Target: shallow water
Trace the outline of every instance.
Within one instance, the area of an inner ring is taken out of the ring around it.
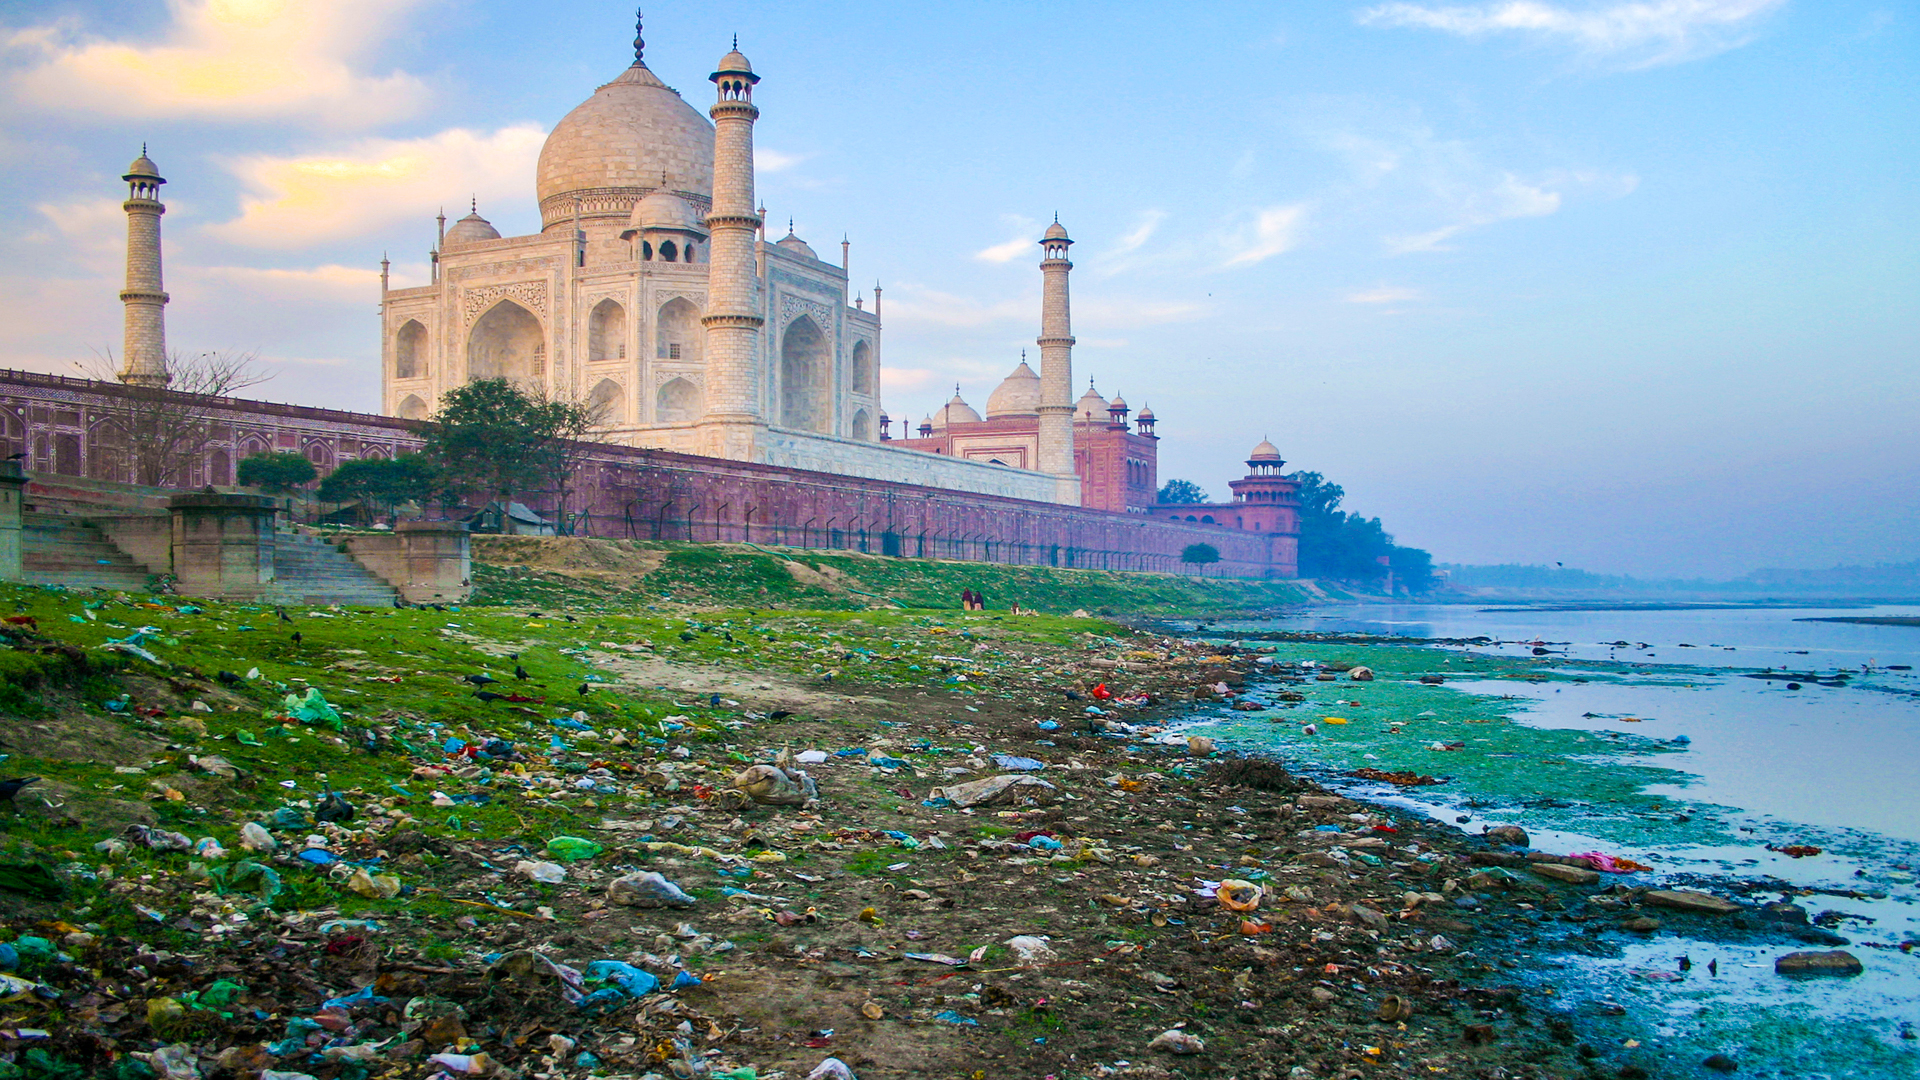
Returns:
[[[1353,793],[1413,808],[1476,830],[1493,820],[1521,822],[1543,851],[1617,851],[1659,868],[1629,880],[1769,880],[1824,891],[1792,897],[1811,912],[1827,911],[1868,971],[1857,979],[1799,982],[1773,975],[1772,958],[1799,946],[1753,948],[1662,934],[1650,941],[1627,941],[1620,956],[1558,955],[1531,974],[1571,1008],[1608,1000],[1633,1006],[1619,1036],[1663,1050],[1663,1064],[1687,1069],[1713,1051],[1733,1054],[1745,1076],[1920,1077],[1920,1042],[1902,1036],[1920,1022],[1920,949],[1900,950],[1920,937],[1920,676],[1892,665],[1920,666],[1920,628],[1796,621],[1823,615],[1912,615],[1913,608],[1547,611],[1439,606],[1325,608],[1277,621],[1216,623],[1221,630],[1276,630],[1434,638],[1492,638],[1493,644],[1457,646],[1446,689],[1494,701],[1515,720],[1483,756],[1525,759],[1530,730],[1546,752],[1565,756],[1568,732],[1576,732],[1594,778],[1631,766],[1652,779],[1639,790],[1715,827],[1711,838],[1631,829],[1597,815],[1583,822],[1580,790],[1555,791],[1572,806],[1550,814],[1475,788],[1472,770],[1445,786],[1408,789],[1345,780]],[[1267,748],[1298,764],[1324,758],[1336,772],[1377,756],[1380,765],[1443,772],[1433,761],[1461,760],[1459,754],[1418,754],[1437,730],[1397,739],[1381,721],[1417,722],[1376,707],[1363,720],[1307,738],[1294,717],[1216,717],[1209,729],[1240,746]],[[1466,655],[1534,656],[1540,647],[1571,662],[1550,682],[1473,678]],[[1328,709],[1328,697],[1365,697],[1372,691],[1337,692],[1342,683],[1312,685],[1302,721]],[[1841,686],[1747,678],[1767,670],[1849,676]],[[1674,967],[1675,955],[1690,955],[1697,966],[1677,983],[1645,974]],[[1819,845],[1820,856],[1795,860],[1767,846]],[[1702,970],[1708,959],[1719,959],[1718,978]],[[1591,802],[1619,801],[1594,787]]]

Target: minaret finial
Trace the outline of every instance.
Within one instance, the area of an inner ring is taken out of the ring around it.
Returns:
[[[477,215],[477,194],[470,195],[470,212]]]
[[[737,51],[738,47],[738,36],[736,31],[732,36],[732,48]]]
[[[143,139],[141,156],[145,157],[148,153],[148,143]]]
[[[634,66],[644,66],[643,56],[645,43],[642,35],[643,31],[643,11],[636,7],[636,35],[633,42],[634,50]]]

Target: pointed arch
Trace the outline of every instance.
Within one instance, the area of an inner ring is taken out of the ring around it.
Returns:
[[[865,408],[856,411],[852,420],[850,434],[853,439],[863,441],[874,441],[874,427],[871,415]]]
[[[698,362],[702,359],[704,332],[700,324],[700,310],[685,297],[676,297],[660,307],[656,322],[656,359]]]
[[[404,419],[415,420],[423,420],[427,418],[428,410],[426,403],[417,395],[409,394],[403,399],[398,407],[396,415]],[[267,452],[263,449],[257,452]]]
[[[627,357],[627,320],[625,308],[611,297],[600,301],[591,311],[588,324],[589,362],[621,360]]]
[[[599,425],[625,423],[626,418],[624,404],[625,395],[623,386],[615,379],[605,378],[596,383],[589,395],[588,408],[595,424]]]
[[[512,300],[503,299],[476,320],[470,332],[467,347],[467,381],[494,378],[505,378],[536,384],[545,380],[545,332],[536,316]]]
[[[826,433],[830,422],[831,359],[826,337],[811,317],[802,315],[789,324],[782,336],[780,378],[781,423],[789,428]]]
[[[415,319],[409,319],[396,334],[394,353],[395,358],[394,377],[398,379],[424,378],[427,374],[427,332],[423,324]]]
[[[856,343],[852,351],[851,388],[854,393],[870,395],[875,392],[876,379],[871,346],[864,340]]]
[[[704,414],[704,402],[701,390],[686,379],[674,378],[662,385],[657,392],[655,407],[655,419],[657,423],[689,423],[699,421]]]

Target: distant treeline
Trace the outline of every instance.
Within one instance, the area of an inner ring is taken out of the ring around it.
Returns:
[[[1842,566],[1824,570],[1762,569],[1732,580],[1682,579],[1672,578],[1644,579],[1620,575],[1606,575],[1560,566],[1504,564],[1498,565],[1440,564],[1453,587],[1471,589],[1519,589],[1567,592],[1727,594],[1745,595],[1809,595],[1860,597],[1920,596],[1920,559],[1909,563],[1868,566]]]

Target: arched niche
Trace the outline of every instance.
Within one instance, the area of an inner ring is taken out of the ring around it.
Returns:
[[[620,383],[608,378],[599,380],[590,393],[587,404],[590,416],[595,424],[612,424],[625,422],[624,391]]]
[[[656,394],[655,418],[657,423],[690,423],[699,421],[705,412],[702,391],[686,379],[674,378],[663,384]]]
[[[588,322],[589,362],[626,359],[627,319],[624,307],[609,297],[600,301],[591,311]]]
[[[416,320],[408,320],[396,334],[394,355],[395,359],[394,377],[400,379],[410,379],[421,378],[427,376],[427,332],[423,324]]]
[[[825,433],[829,422],[829,389],[831,385],[831,361],[826,338],[810,317],[801,316],[788,325],[782,337],[780,371],[781,424],[790,428]]]
[[[524,308],[510,300],[502,300],[477,319],[470,332],[467,350],[467,376],[469,381],[494,378],[505,378],[535,385],[544,379],[544,332],[538,319]]]
[[[865,340],[855,344],[852,354],[851,387],[854,393],[869,395],[874,393],[876,380],[871,347]]]
[[[656,323],[656,359],[698,362],[702,359],[704,331],[700,324],[700,310],[685,297],[675,297],[660,308]]]
[[[862,441],[872,441],[874,437],[874,426],[872,418],[869,412],[864,408],[856,411],[851,424],[851,438]]]
[[[426,403],[418,396],[409,394],[401,401],[396,414],[402,418],[412,420],[423,420],[427,418],[428,410]]]

